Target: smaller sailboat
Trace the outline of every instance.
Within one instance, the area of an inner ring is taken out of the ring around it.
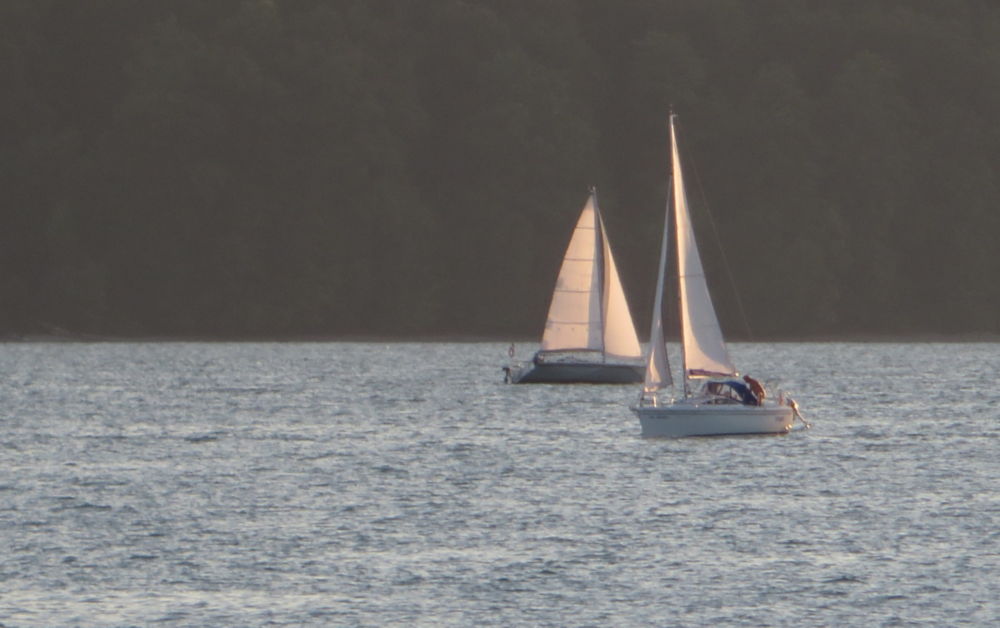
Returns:
[[[540,349],[529,362],[515,362],[503,368],[509,383],[635,383],[643,381],[642,352],[598,206],[596,191],[593,187],[575,228],[562,262],[550,306]]]
[[[643,437],[674,437],[749,434],[781,434],[789,431],[795,417],[801,418],[794,400],[781,393],[776,400],[757,380],[748,376],[740,377],[728,353],[711,299],[690,219],[676,138],[675,115],[670,113],[670,131],[672,168],[660,255],[649,346],[643,388],[639,404],[631,409],[639,418]],[[662,309],[671,221],[677,257],[677,288],[679,297],[683,372],[683,397],[675,398],[663,332]]]

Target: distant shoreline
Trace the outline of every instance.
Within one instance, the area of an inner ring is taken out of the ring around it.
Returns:
[[[214,343],[373,343],[510,343],[526,345],[538,344],[539,338],[517,338],[496,336],[453,334],[398,336],[387,336],[360,334],[333,335],[241,336],[228,337],[207,335],[145,336],[107,336],[91,334],[76,334],[68,333],[0,335],[0,343],[39,343]],[[805,344],[852,343],[857,344],[946,343],[961,344],[984,343],[1000,343],[1000,334],[984,333],[966,334],[935,334],[883,335],[869,334],[776,338],[756,338],[752,340],[737,338],[728,340],[728,344],[777,344],[796,343]],[[678,338],[667,338],[670,343],[680,342]]]

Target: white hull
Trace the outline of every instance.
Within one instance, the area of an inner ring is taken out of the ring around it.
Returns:
[[[789,432],[795,416],[791,407],[780,405],[749,406],[733,404],[700,404],[681,401],[673,404],[658,406],[641,406],[632,408],[640,420],[642,437],[677,437],[755,434],[783,434]]]
[[[669,199],[664,224],[647,363],[642,396],[644,403],[632,408],[640,420],[642,437],[673,437],[788,433],[798,413],[795,402],[787,398],[781,403],[770,401],[763,386],[754,378],[745,375],[741,381],[726,347],[708,288],[690,217],[676,138],[675,117],[671,111],[670,120],[671,171]],[[679,301],[685,399],[658,404],[656,394],[672,386],[662,329],[662,305],[667,266],[667,253],[672,237],[676,247],[676,273]],[[691,382],[704,380],[696,397],[689,394]],[[671,234],[671,208],[674,228]]]

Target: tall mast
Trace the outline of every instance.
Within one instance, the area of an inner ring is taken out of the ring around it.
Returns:
[[[684,316],[680,285],[681,280],[680,273],[681,266],[680,261],[680,239],[682,235],[676,223],[679,202],[677,192],[679,181],[672,186],[672,207],[675,226],[676,272],[676,295],[679,321],[683,321]],[[675,161],[680,156],[676,146],[675,120],[676,116],[671,107],[669,118],[669,124],[671,147],[671,153],[672,183],[680,173],[678,165]],[[683,330],[680,339],[682,372],[684,396],[690,397],[690,387],[688,374],[687,353],[684,340]]]
[[[590,191],[593,201],[595,220],[595,269],[597,273],[598,301],[600,305],[598,309],[600,318],[599,325],[602,362],[606,361],[606,344],[605,340],[606,310],[607,306],[606,299],[603,221],[598,203],[596,186],[591,186]]]

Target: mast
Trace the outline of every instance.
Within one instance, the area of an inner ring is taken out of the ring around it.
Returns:
[[[606,311],[607,306],[606,299],[603,219],[599,208],[596,187],[592,185],[589,190],[592,197],[595,216],[595,269],[597,277],[599,311],[600,346],[602,362],[606,362],[606,343],[605,339]]]

